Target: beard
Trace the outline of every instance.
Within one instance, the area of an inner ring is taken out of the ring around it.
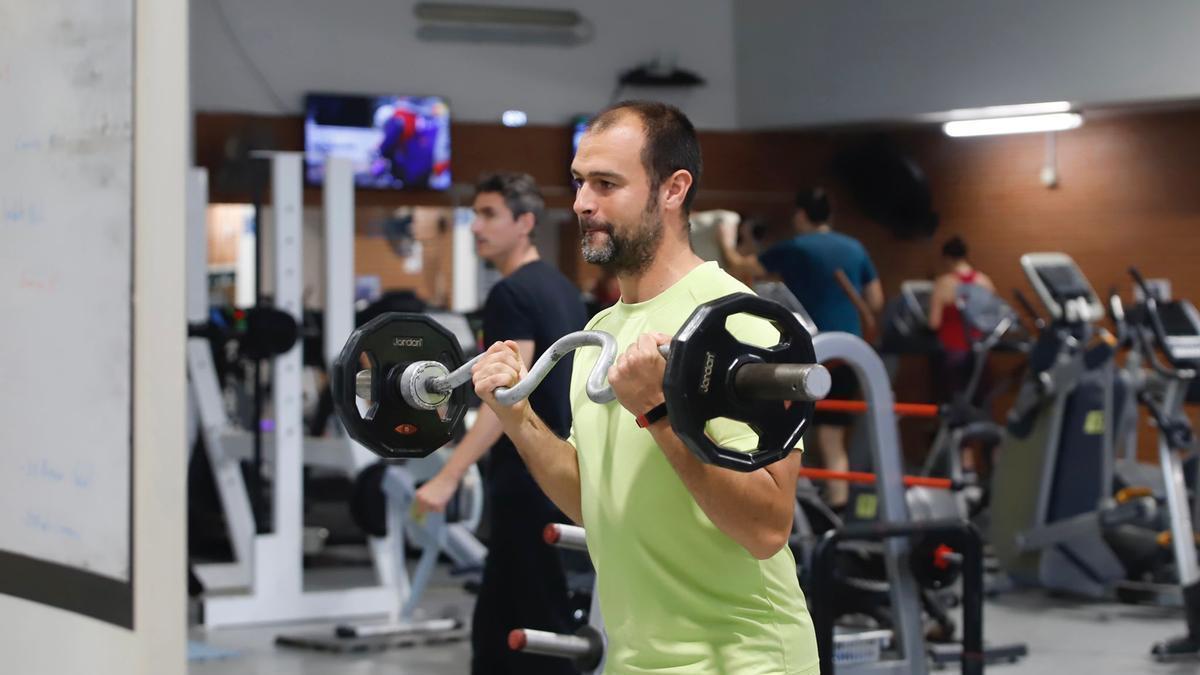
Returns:
[[[657,191],[653,190],[641,215],[640,222],[626,233],[617,233],[616,228],[609,222],[580,218],[581,237],[581,249],[585,261],[599,266],[608,273],[626,275],[638,275],[649,267],[663,235],[663,224],[657,213]]]

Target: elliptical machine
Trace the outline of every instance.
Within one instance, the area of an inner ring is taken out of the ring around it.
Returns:
[[[1182,595],[1187,631],[1183,636],[1155,644],[1151,654],[1160,661],[1200,658],[1200,569],[1198,565],[1193,513],[1189,506],[1182,456],[1194,449],[1195,439],[1191,425],[1182,408],[1188,387],[1196,375],[1196,365],[1200,358],[1200,314],[1189,301],[1160,299],[1134,267],[1129,270],[1143,300],[1126,314],[1126,324],[1137,356],[1149,367],[1137,391],[1136,400],[1148,410],[1158,430],[1157,446],[1169,519],[1169,538]],[[1155,352],[1161,352],[1166,362],[1160,360]]]
[[[1052,320],[1040,333],[1030,353],[1028,369],[1009,419],[993,473],[989,538],[999,564],[1013,581],[1095,598],[1109,597],[1113,584],[1125,578],[1124,566],[1103,537],[1103,527],[1096,517],[1112,486],[1111,418],[1113,397],[1115,340],[1092,324],[1105,316],[1101,302],[1073,260],[1063,253],[1037,253],[1022,255],[1021,266]],[[1152,505],[1136,500],[1112,518],[1140,519]]]

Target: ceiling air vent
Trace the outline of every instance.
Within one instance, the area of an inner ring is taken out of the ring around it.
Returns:
[[[430,2],[420,2],[415,5],[414,13],[418,21],[417,35],[419,39],[429,41],[567,46],[575,46],[592,38],[592,24],[575,10]]]

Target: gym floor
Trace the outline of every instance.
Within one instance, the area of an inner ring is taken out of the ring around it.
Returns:
[[[1151,643],[1183,633],[1182,610],[1103,603],[1085,603],[1072,599],[1058,599],[1036,591],[1023,591],[988,600],[985,616],[985,637],[990,644],[1025,642],[1030,655],[1015,665],[994,665],[995,671],[1013,675],[1062,675],[1085,672],[1091,675],[1142,673],[1155,674],[1198,673],[1197,663],[1157,664],[1147,656]],[[195,643],[225,656],[189,663],[189,675],[457,675],[468,671],[470,645],[465,641],[343,654],[274,646],[277,634],[332,633],[332,623],[208,630],[193,628],[189,637]],[[428,589],[423,607],[430,615],[442,616],[448,613],[469,618],[473,597],[461,589],[461,580],[443,575]]]

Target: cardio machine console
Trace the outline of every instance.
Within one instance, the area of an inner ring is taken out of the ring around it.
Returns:
[[[1177,364],[1184,363],[1194,364],[1200,361],[1200,313],[1188,300],[1176,300],[1156,303],[1164,334],[1162,341],[1163,350],[1170,361]]]
[[[908,280],[901,283],[901,297],[907,311],[910,315],[920,321],[922,327],[927,326],[934,283],[932,281],[924,280]]]
[[[1030,253],[1021,256],[1021,264],[1040,301],[1055,320],[1073,323],[1089,323],[1101,320],[1105,314],[1101,301],[1073,259],[1065,253]]]

